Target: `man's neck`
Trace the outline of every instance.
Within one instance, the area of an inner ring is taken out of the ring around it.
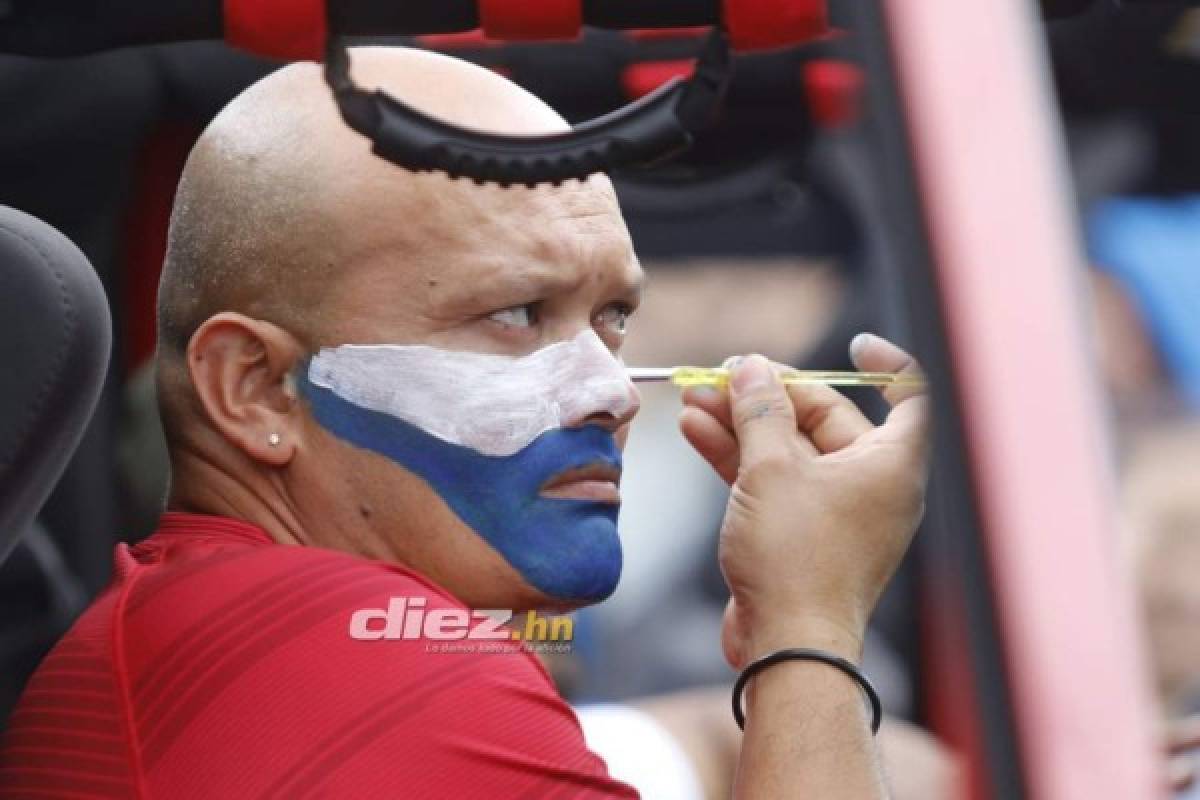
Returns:
[[[168,511],[186,511],[224,516],[242,520],[262,528],[270,538],[281,544],[324,547],[372,559],[401,563],[407,562],[364,526],[361,517],[333,504],[319,504],[319,525],[312,526],[300,503],[295,502],[288,485],[279,471],[269,472],[249,466],[242,470],[231,469],[218,459],[209,458],[202,451],[180,448],[173,454],[171,484],[166,507]]]
[[[235,479],[227,471],[194,453],[186,452],[177,453],[173,460],[171,483],[166,505],[167,511],[182,511],[218,515],[242,520],[260,527],[275,541],[281,544],[302,545],[313,543],[295,513],[279,492],[271,491],[269,478],[255,476],[252,480]]]

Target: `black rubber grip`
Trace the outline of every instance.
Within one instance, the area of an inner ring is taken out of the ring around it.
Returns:
[[[679,122],[674,110],[686,85],[677,78],[653,93],[610,114],[583,123],[570,132],[540,136],[503,136],[464,129],[430,118],[383,94],[375,95],[383,111],[375,138],[375,153],[415,171],[443,171],[454,177],[468,177],[480,183],[521,184],[557,183],[624,166],[650,163],[682,151],[691,144],[692,136]]]
[[[707,125],[718,110],[732,74],[731,55],[724,34],[715,28],[706,41],[692,77],[686,81],[674,79],[650,94],[614,112],[576,126],[568,132],[531,136],[501,135],[463,128],[427,115],[380,91],[367,92],[355,87],[350,77],[349,53],[339,41],[331,40],[326,59],[326,78],[334,93],[341,114],[350,127],[372,140],[374,153],[412,171],[443,171],[448,175],[504,185],[554,183],[619,168],[654,163],[689,147],[694,133]]]

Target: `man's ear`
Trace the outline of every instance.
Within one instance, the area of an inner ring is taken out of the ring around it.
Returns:
[[[299,402],[289,374],[305,351],[292,335],[275,325],[232,312],[222,312],[206,320],[191,337],[187,350],[187,368],[199,401],[215,428],[231,443],[255,461],[275,466],[286,465],[294,455],[301,431]]]

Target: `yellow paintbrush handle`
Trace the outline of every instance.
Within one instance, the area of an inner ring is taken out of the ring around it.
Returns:
[[[835,386],[903,386],[917,388],[924,387],[924,381],[918,376],[900,373],[885,373],[805,370],[787,369],[778,373],[784,384],[821,384]],[[724,368],[685,367],[675,367],[670,376],[671,382],[680,387],[699,386],[713,386],[722,387],[728,384],[729,370]]]

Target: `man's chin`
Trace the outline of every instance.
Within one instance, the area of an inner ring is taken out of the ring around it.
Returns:
[[[619,570],[617,575],[609,581],[609,585],[603,587],[596,585],[587,593],[569,597],[557,596],[536,588],[523,578],[517,581],[520,587],[517,593],[508,595],[503,598],[493,598],[489,607],[510,609],[519,614],[528,612],[569,613],[602,602],[612,595],[619,582]],[[595,575],[588,575],[589,580],[595,581]]]
[[[585,596],[558,600],[561,608],[573,610],[597,604],[609,598],[615,591],[619,583],[619,573],[604,589]]]
[[[616,591],[620,576],[619,571],[610,579],[598,584],[594,587],[579,595],[573,597],[557,598],[547,598],[564,610],[571,610],[597,604],[609,598]]]
[[[571,523],[557,528],[551,536],[544,537],[541,548],[520,555],[515,566],[526,583],[538,593],[546,605],[564,609],[577,608],[603,601],[616,590],[623,566],[623,556],[616,530],[616,505],[575,500]]]

